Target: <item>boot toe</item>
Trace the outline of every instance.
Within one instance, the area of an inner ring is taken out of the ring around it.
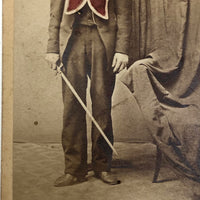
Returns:
[[[81,182],[86,181],[86,179],[84,178],[80,178],[80,179],[70,174],[65,174],[63,175],[56,180],[54,184],[55,187],[60,187],[73,185]]]
[[[121,182],[122,181],[118,180],[116,176],[110,172],[95,172],[95,176],[100,179],[104,182],[108,184],[113,185],[120,184]]]

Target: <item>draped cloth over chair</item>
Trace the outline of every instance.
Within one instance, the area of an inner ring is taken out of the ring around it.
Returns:
[[[150,133],[170,164],[181,173],[194,180],[200,182],[200,11],[200,1],[194,0],[135,0],[133,3],[133,24],[131,56],[133,64],[120,80],[127,86],[134,96],[141,110]]]

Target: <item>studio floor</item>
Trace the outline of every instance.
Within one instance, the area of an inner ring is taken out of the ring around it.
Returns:
[[[83,183],[71,186],[57,188],[53,186],[55,179],[59,176],[63,174],[64,164],[64,159],[61,144],[56,144],[14,143],[14,161],[13,200],[113,200],[188,200],[192,200],[193,192],[192,193],[193,185],[176,175],[168,165],[163,162],[159,177],[160,183],[152,183],[154,171],[156,149],[154,145],[150,143],[115,143],[115,146],[120,155],[119,158],[114,157],[113,162],[113,167],[112,171],[117,174],[119,179],[121,180],[121,184],[113,186],[108,185],[95,178],[92,171],[89,171],[87,181]],[[91,145],[88,146],[89,162],[91,157],[90,151]]]

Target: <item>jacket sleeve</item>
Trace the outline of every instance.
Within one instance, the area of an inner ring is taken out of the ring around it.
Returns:
[[[48,31],[49,31],[49,37],[47,47],[47,53],[59,53],[59,37],[60,25],[64,9],[65,0],[51,0],[50,7],[50,19]]]
[[[132,12],[132,1],[130,0],[115,0],[115,9],[117,20],[117,36],[116,43],[115,52],[123,53],[128,55],[129,50],[130,36],[131,32],[131,28],[132,24],[131,23],[132,18],[131,14],[132,16],[131,10]]]

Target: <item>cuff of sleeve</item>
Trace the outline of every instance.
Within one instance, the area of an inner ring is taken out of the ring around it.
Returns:
[[[50,53],[59,54],[59,51],[51,50],[47,50],[46,52],[47,54]]]
[[[121,53],[124,54],[129,55],[129,50],[128,46],[130,45],[116,45],[115,52]]]
[[[59,55],[59,44],[56,42],[52,43],[49,43],[47,46],[47,51],[45,52],[50,53],[58,53]]]

